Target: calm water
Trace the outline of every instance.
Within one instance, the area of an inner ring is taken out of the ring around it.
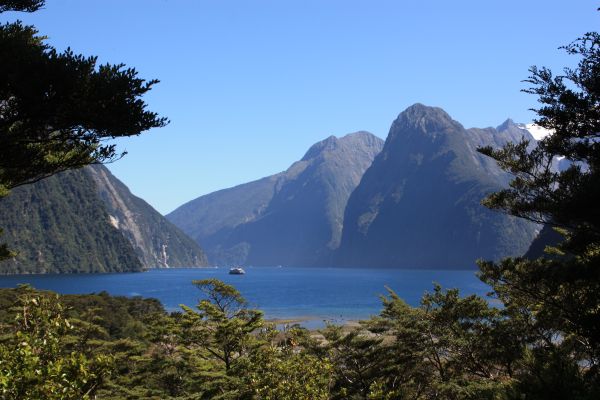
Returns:
[[[196,279],[217,278],[236,287],[253,307],[263,310],[267,318],[295,318],[311,320],[306,325],[322,324],[324,320],[336,323],[367,318],[378,313],[381,308],[380,295],[387,293],[385,287],[390,287],[410,304],[417,305],[424,292],[432,290],[434,281],[446,288],[460,288],[462,295],[475,294],[484,295],[489,288],[477,279],[474,271],[454,271],[314,268],[248,267],[245,275],[229,275],[227,268],[211,269],[168,269],[152,270],[143,273],[60,275],[28,275],[0,277],[0,287],[14,287],[20,283],[28,283],[36,288],[50,290],[65,294],[82,294],[105,291],[115,295],[153,297],[159,299],[169,311],[179,310],[179,304],[196,305],[201,294],[190,282]]]

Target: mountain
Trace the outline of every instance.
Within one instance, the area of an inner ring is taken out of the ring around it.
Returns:
[[[5,230],[0,241],[8,243],[9,248],[18,251],[17,257],[0,263],[0,273],[59,273],[140,271],[145,268],[174,266],[206,266],[206,259],[200,248],[144,201],[132,195],[124,184],[117,179],[103,166],[91,166],[80,170],[64,172],[33,184],[16,188],[7,197],[0,199],[0,226]]]
[[[133,195],[125,185],[110,173],[108,169],[101,165],[89,166],[85,171],[95,183],[98,196],[103,202],[108,213],[111,224],[115,227],[126,237],[133,247],[138,257],[146,268],[193,267],[207,266],[207,262],[205,254],[195,241],[186,235],[145,201]]]
[[[374,158],[382,148],[384,141],[367,132],[357,132],[340,138],[332,136],[312,146],[300,161],[294,163],[284,172],[242,185],[203,196],[184,205],[167,215],[167,218],[200,243],[207,252],[211,262],[219,264],[282,265],[308,266],[321,265],[330,265],[332,255],[340,242],[345,208],[347,200]]]
[[[524,257],[531,259],[536,259],[541,257],[548,258],[561,258],[555,254],[545,253],[546,246],[555,247],[566,239],[549,225],[544,225],[538,235],[537,235],[524,255]]]
[[[506,185],[511,178],[498,168],[494,161],[478,153],[476,148],[486,145],[499,147],[509,141],[517,141],[524,137],[533,141],[529,131],[509,120],[496,128],[466,129],[441,109],[415,104],[400,114],[393,123],[383,149],[363,176],[360,184],[349,198],[344,217],[344,227],[340,244],[335,260],[337,266],[416,268],[470,268],[478,258],[495,259],[511,255],[522,255],[527,249],[539,226],[487,209],[479,203],[486,195]]]

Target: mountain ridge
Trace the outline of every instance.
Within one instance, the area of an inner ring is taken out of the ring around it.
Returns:
[[[362,173],[382,147],[383,141],[370,133],[361,131],[338,138],[331,136],[311,146],[300,160],[293,163],[286,171],[242,185],[216,192],[191,201],[167,215],[169,219],[198,241],[207,251],[212,262],[228,264],[245,263],[256,265],[312,265],[329,254],[339,241],[346,198],[362,178]],[[228,218],[222,218],[214,210],[222,210]],[[213,229],[202,227],[203,223]]]
[[[143,265],[148,268],[195,267],[207,265],[206,257],[196,243],[172,224],[144,200],[132,194],[128,187],[119,180],[105,167],[101,165],[94,165],[85,169],[85,173],[89,175],[96,184],[97,193],[104,203],[109,214],[110,222],[123,233],[132,245]]]
[[[479,203],[485,196],[506,184],[510,178],[498,168],[494,161],[478,153],[475,149],[483,145],[501,146],[508,141],[527,136],[527,132],[519,130],[508,123],[502,132],[492,128],[465,128],[440,108],[416,104],[399,114],[392,124],[383,149],[363,176],[361,183],[350,196],[346,210],[344,231],[336,262],[336,266],[359,266],[413,268],[471,268],[477,258],[497,259],[502,256],[522,255],[533,238],[536,227],[510,217],[486,209]]]
[[[66,171],[35,183],[14,189],[8,196],[0,200],[0,225],[5,229],[1,240],[18,252],[16,257],[0,263],[0,274],[33,273],[73,273],[138,272],[147,268],[175,266],[206,266],[206,259],[199,246],[166,220],[148,204],[132,194],[126,186],[116,178],[101,164],[76,170]]]

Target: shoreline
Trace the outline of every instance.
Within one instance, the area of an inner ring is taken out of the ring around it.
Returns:
[[[311,330],[319,330],[324,328],[328,325],[340,326],[346,329],[353,329],[360,326],[360,319],[354,319],[327,318],[317,317],[305,316],[303,317],[281,318],[266,318],[265,321],[268,324],[272,324],[279,329],[287,329],[295,325]]]

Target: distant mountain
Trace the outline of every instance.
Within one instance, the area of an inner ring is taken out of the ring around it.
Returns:
[[[58,273],[139,271],[144,268],[206,265],[206,259],[200,248],[144,201],[132,195],[126,187],[103,166],[94,166],[75,171],[68,171],[29,185],[14,189],[10,195],[0,200],[0,226],[5,230],[0,240],[19,253],[17,257],[0,263],[0,273]]]
[[[124,184],[110,173],[106,167],[99,165],[87,167],[85,173],[89,175],[96,185],[96,190],[99,197],[104,203],[112,225],[121,231],[132,245],[143,265],[148,268],[189,267],[207,266],[206,256],[198,244],[170,222],[145,201],[138,197],[134,196]]]
[[[526,258],[535,259],[542,257],[547,258],[561,258],[554,254],[549,254],[545,252],[546,246],[555,247],[566,239],[549,225],[544,225],[540,232],[535,238],[527,251],[524,255]]]
[[[332,136],[312,146],[301,160],[293,164],[284,172],[236,187],[219,191],[196,199],[180,207],[166,217],[200,243],[207,252],[210,261],[217,264],[278,265],[312,266],[317,265],[331,265],[333,251],[339,246],[343,224],[344,211],[348,198],[375,157],[382,149],[383,141],[368,132],[358,132],[339,138]]]
[[[511,178],[498,168],[494,161],[478,153],[476,147],[488,145],[499,147],[510,141],[517,141],[524,137],[533,141],[529,131],[509,120],[496,128],[466,129],[441,109],[415,104],[400,114],[393,123],[383,149],[366,172],[360,184],[350,196],[345,212],[343,234],[335,261],[335,265],[346,266],[415,268],[470,268],[478,258],[497,259],[504,256],[524,254],[538,229],[536,225],[486,209],[479,203],[486,195],[506,185]]]

